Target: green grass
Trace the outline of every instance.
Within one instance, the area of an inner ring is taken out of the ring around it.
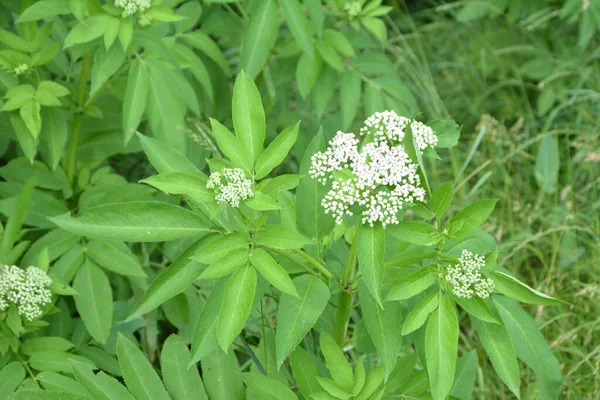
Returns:
[[[398,68],[419,96],[420,104],[427,117],[452,117],[464,125],[459,147],[434,168],[433,179],[437,184],[456,176],[458,198],[464,204],[476,198],[497,197],[501,199],[490,223],[485,228],[501,245],[500,263],[533,287],[564,300],[566,304],[560,307],[530,307],[529,311],[535,318],[559,359],[564,377],[561,399],[600,399],[600,247],[600,147],[598,143],[599,77],[596,43],[592,41],[587,49],[577,48],[577,27],[543,13],[513,22],[503,17],[464,24],[454,20],[451,7],[426,9],[388,22],[393,33],[388,50],[398,61]],[[557,137],[559,153],[550,160],[560,166],[555,189],[552,193],[543,192],[536,177],[536,162],[544,133]],[[474,399],[509,399],[514,397],[499,379],[481,352]],[[523,400],[540,398],[533,372],[521,364],[523,380],[521,388]],[[542,53],[552,62],[552,70],[539,77],[524,67],[527,62]],[[549,107],[540,96],[545,85],[555,85],[556,99]],[[472,332],[462,332],[475,339]]]

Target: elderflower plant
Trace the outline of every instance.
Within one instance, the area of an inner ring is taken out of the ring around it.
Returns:
[[[141,12],[147,10],[151,5],[151,0],[115,0],[115,6],[123,9],[124,16],[130,16],[136,14],[137,12]]]
[[[207,188],[214,190],[216,200],[227,203],[235,208],[239,207],[240,201],[250,198],[254,196],[252,185],[252,181],[246,178],[241,168],[225,168],[218,172],[213,172],[210,176],[206,185]]]
[[[453,287],[453,294],[461,298],[471,298],[475,296],[486,298],[490,296],[494,289],[494,285],[491,279],[483,277],[480,271],[485,265],[485,257],[475,254],[465,249],[463,250],[459,259],[459,263],[447,269],[446,279]]]
[[[354,133],[337,132],[325,151],[313,154],[309,175],[323,184],[332,181],[332,188],[324,197],[321,203],[327,213],[333,216],[337,224],[341,224],[345,215],[354,215],[353,206],[357,205],[363,208],[361,215],[361,223],[372,226],[378,221],[384,226],[399,223],[397,215],[405,205],[425,201],[425,194],[418,171],[419,166],[409,156],[403,144],[409,125],[419,152],[429,147],[433,148],[439,141],[433,130],[426,125],[399,115],[392,111],[377,112],[367,119],[364,127],[360,129],[358,138]],[[361,140],[367,142],[360,147]]]
[[[51,302],[52,294],[48,288],[53,282],[44,271],[38,268],[31,266],[24,270],[16,266],[0,266],[0,311],[4,311],[14,305],[17,309],[18,313],[26,319],[30,321],[40,318],[43,314],[43,308]]]

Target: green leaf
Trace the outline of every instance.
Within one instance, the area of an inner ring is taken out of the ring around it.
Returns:
[[[83,22],[84,22],[85,14],[87,10],[87,0],[69,0],[70,8],[73,15],[78,21]]]
[[[315,55],[312,59],[304,53],[300,57],[296,69],[296,81],[298,92],[303,99],[306,98],[311,91],[318,79],[322,66],[322,60],[319,55]]]
[[[272,225],[266,224],[255,234],[255,243],[265,246],[278,249],[298,249],[311,243],[308,239],[299,233],[279,225]]]
[[[296,191],[296,221],[298,229],[301,233],[316,241],[318,243],[333,230],[335,220],[325,213],[324,209],[321,205],[321,200],[328,191],[328,188],[309,176],[308,172],[310,168],[312,156],[319,151],[324,150],[325,146],[322,128],[309,144],[301,161],[299,174],[303,175]]]
[[[305,336],[315,324],[325,309],[330,297],[330,293],[328,288],[321,280],[314,276],[308,275],[304,275],[293,280],[298,293],[298,297],[284,294],[282,295],[277,314],[278,328],[276,334],[276,343],[277,365],[281,366],[286,357],[295,349]],[[304,364],[303,360],[297,363]],[[306,395],[309,393],[302,393]]]
[[[248,263],[248,248],[244,248],[233,250],[217,261],[209,265],[201,274],[197,279],[210,279],[219,278],[227,275],[233,272],[243,265]]]
[[[101,36],[105,33],[106,26],[108,25],[110,17],[106,16],[94,16],[86,19],[85,22],[80,22],[71,29],[64,42],[64,47],[65,49],[73,46],[77,44],[86,43],[91,41]]]
[[[186,196],[192,200],[199,202],[210,202],[214,201],[214,192],[206,188],[207,178],[203,175],[194,175],[182,172],[167,172],[152,176],[139,181],[152,186],[166,193],[170,194]]]
[[[183,35],[183,39],[191,46],[199,50],[216,63],[223,71],[227,76],[231,75],[231,71],[227,59],[226,59],[216,43],[207,35],[196,29],[194,32]]]
[[[201,312],[195,327],[192,343],[190,366],[202,359],[215,350],[218,346],[216,332],[218,319],[225,288],[228,280],[224,278],[218,281],[212,290]],[[208,387],[208,382],[205,383]]]
[[[538,291],[532,288],[515,278],[501,271],[490,271],[490,275],[496,288],[502,293],[507,296],[528,304],[556,305],[560,305],[562,301]]]
[[[125,90],[125,96],[123,102],[123,121],[124,143],[127,144],[136,131],[142,119],[146,106],[146,101],[149,91],[149,77],[147,67],[139,60],[137,59],[132,62],[128,76],[127,84]],[[117,64],[121,64],[122,58],[116,49],[119,46],[114,46],[112,50],[106,55],[106,67],[100,67],[96,81],[106,80],[108,73],[114,69],[113,73],[119,67],[113,68]],[[92,72],[92,86],[94,89],[94,69]],[[100,88],[99,81],[95,87]]]
[[[72,361],[78,361],[84,363],[93,368],[96,368],[92,362],[83,357],[69,353],[53,350],[46,351],[42,351],[32,354],[29,360],[30,366],[34,369],[40,371],[59,372],[72,373]]]
[[[318,41],[316,44],[316,48],[321,58],[332,68],[337,71],[344,71],[344,64],[342,60],[338,54],[334,49],[328,42],[322,41]]]
[[[78,294],[74,299],[77,310],[88,331],[93,338],[101,343],[105,343],[109,336],[111,331],[113,311],[112,302],[112,290],[107,275],[97,266],[88,260],[82,266],[76,276],[73,285]]]
[[[263,400],[293,400],[298,398],[286,385],[274,379],[269,378],[253,370],[252,372],[242,373],[241,378],[250,390],[260,397],[259,398]]]
[[[471,320],[476,329],[485,350],[496,372],[507,386],[515,395],[518,398],[520,398],[520,380],[519,367],[517,360],[516,353],[507,330],[503,325],[486,323],[472,318]]]
[[[146,278],[146,274],[142,268],[138,259],[134,256],[129,248],[125,244],[117,242],[93,240],[86,245],[87,255],[98,265],[106,269],[121,275]]]
[[[537,380],[543,399],[557,399],[560,397],[561,375],[561,370],[560,365],[547,342],[541,333],[535,320],[520,307],[518,303],[510,299],[500,296],[495,296],[494,301],[511,339],[518,357],[527,365],[532,368],[535,373]]]
[[[193,255],[191,259],[204,264],[211,264],[220,260],[230,252],[239,249],[244,249],[248,250],[249,245],[247,236],[235,232],[224,235],[208,244],[199,250],[197,254]]]
[[[201,238],[195,242],[178,256],[169,267],[158,275],[132,310],[128,320],[138,317],[151,311],[188,288],[197,278],[203,265],[191,260],[190,256],[197,253],[199,249],[205,246],[207,239],[212,237],[212,235]]]
[[[300,2],[297,0],[285,0],[280,2],[280,8],[283,13],[291,33],[296,41],[307,55],[312,58],[314,56],[313,51],[313,40],[310,26]]]
[[[34,3],[23,12],[15,22],[20,23],[35,21],[42,19],[46,19],[58,15],[71,14],[71,9],[67,0],[41,0]]]
[[[143,148],[151,164],[159,173],[174,172],[181,172],[193,175],[199,175],[201,173],[186,157],[170,146],[156,139],[139,134],[137,135]]]
[[[147,12],[154,20],[165,22],[173,22],[182,20],[187,18],[187,17],[175,14],[174,11],[169,8],[157,5],[153,5]]]
[[[38,382],[47,390],[63,391],[80,395],[85,396],[89,395],[85,388],[75,380],[55,372],[41,372],[36,377]]]
[[[447,296],[440,294],[439,306],[432,314],[427,325],[425,337],[425,351],[428,375],[431,388],[431,393],[434,400],[441,400],[446,399],[451,390],[454,378],[457,355],[458,338],[459,330],[458,321],[455,308],[451,301]]]
[[[457,363],[453,386],[451,392],[451,398],[455,397],[462,400],[471,400],[478,367],[477,353],[476,350],[471,350],[460,358]]]
[[[399,328],[402,320],[402,304],[395,302],[386,304],[385,309],[381,309],[363,282],[359,282],[360,297],[360,301],[367,330],[377,350],[377,354],[381,358],[385,373],[385,379],[387,380],[394,368],[402,343],[402,335]]]
[[[320,347],[333,380],[344,388],[350,390],[352,387],[354,382],[352,369],[342,350],[338,346],[328,332],[322,331],[320,339]]]
[[[38,138],[41,131],[42,126],[41,113],[41,106],[39,102],[35,100],[31,100],[24,104],[20,109],[20,115],[29,131],[32,136],[36,139]]]
[[[255,179],[262,179],[268,174],[285,159],[290,150],[297,140],[300,121],[282,131],[275,139],[260,155],[256,161],[255,170],[256,170]]]
[[[24,379],[25,377],[25,371],[21,363],[13,362],[9,364],[4,366],[0,370],[0,398],[6,398],[16,390]]]
[[[345,400],[350,399],[351,395],[348,389],[343,387],[331,379],[319,377],[317,377],[318,382],[325,391],[332,396],[337,399]]]
[[[293,283],[285,269],[278,264],[268,253],[261,249],[255,249],[252,253],[250,260],[252,265],[256,268],[267,281],[284,293],[299,298],[297,291]]]
[[[550,194],[555,192],[557,187],[560,163],[559,146],[556,136],[548,134],[545,134],[540,143],[536,159],[535,170],[535,177],[539,187],[546,193]]]
[[[73,343],[61,337],[56,337],[44,336],[46,337],[41,337],[26,339],[22,344],[20,348],[20,352],[27,355],[32,355],[33,353],[46,350],[67,351],[74,347]]]
[[[303,349],[301,347],[297,347],[295,351],[290,354],[290,364],[296,384],[300,392],[305,398],[309,398],[310,395],[321,390],[321,386],[317,380],[318,372],[314,362],[310,355]]]
[[[373,34],[379,41],[383,49],[387,41],[387,29],[384,22],[381,19],[373,17],[368,17],[366,18],[362,18],[361,22],[365,28]]]
[[[469,234],[484,222],[485,222],[494,209],[496,203],[499,199],[491,199],[489,200],[480,200],[473,203],[464,208],[460,211],[451,219],[450,224],[461,224],[459,229],[453,232],[453,238],[460,238],[468,235]]]
[[[386,297],[385,301],[401,300],[405,300],[410,298],[423,291],[432,285],[437,281],[437,275],[433,272],[429,271],[429,267],[424,267],[418,271],[404,278],[391,287]]]
[[[379,366],[375,368],[367,375],[364,387],[363,388],[359,395],[355,397],[355,400],[370,400],[374,399],[373,395],[384,381],[385,374],[383,366]]]
[[[53,222],[66,231],[79,235],[93,238],[113,240],[145,242],[167,241],[178,238],[198,235],[209,231],[202,219],[191,212],[180,207],[158,202],[124,202],[87,208],[80,217],[74,218],[67,214],[49,218]]]
[[[454,300],[466,311],[470,314],[479,319],[486,322],[491,323],[500,323],[493,314],[483,299],[479,297],[467,298],[454,297]]]
[[[282,206],[277,203],[277,201],[270,196],[258,191],[254,193],[254,196],[246,200],[245,199],[245,203],[249,208],[260,211],[279,210],[283,208]]]
[[[210,399],[222,399],[224,400],[245,399],[245,390],[240,375],[240,369],[234,352],[225,353],[220,349],[216,349],[214,352],[203,359],[202,364],[203,376],[207,394]]]
[[[236,136],[243,146],[245,154],[247,154],[253,164],[262,152],[266,131],[265,115],[260,94],[251,77],[242,71],[238,76],[235,82],[233,93],[233,101],[232,108],[233,120]]]
[[[176,335],[170,335],[164,343],[160,357],[161,363],[161,367],[164,383],[173,400],[208,400],[198,369],[194,366],[188,369],[188,362],[190,355],[183,340]]]
[[[215,138],[220,149],[237,167],[242,168],[247,175],[252,175],[252,170],[253,160],[250,159],[249,154],[246,150],[247,149],[246,144],[242,144],[238,137],[236,137],[223,125],[219,122],[213,119],[210,119],[211,125]]]
[[[384,274],[385,234],[384,228],[380,223],[372,227],[368,225],[360,225],[357,237],[357,256],[359,265],[359,269],[363,276],[365,283],[371,294],[382,309],[381,290]]]
[[[357,395],[361,392],[364,387],[366,379],[366,372],[363,361],[357,361],[354,372],[354,382],[353,386],[351,390],[351,394]]]
[[[129,392],[129,391],[114,378],[102,372],[100,372],[95,375],[89,365],[83,364],[76,361],[72,363],[73,373],[78,381],[95,400],[111,400],[115,399],[134,400],[133,396]]]
[[[322,4],[320,0],[304,0],[303,2],[307,9],[309,15],[316,29],[317,34],[320,38],[323,32],[323,28],[325,17]]]
[[[457,125],[454,120],[433,120],[427,123],[427,125],[432,128],[438,138],[437,148],[450,148],[456,146],[460,137],[461,126]]]
[[[439,186],[433,193],[431,198],[430,207],[435,214],[438,219],[441,219],[448,210],[452,202],[453,198],[453,184],[449,181]]]
[[[252,308],[257,280],[256,271],[250,266],[246,266],[237,270],[228,280],[225,289],[217,326],[217,336],[220,347],[226,352],[230,345],[243,329]]]
[[[355,52],[350,41],[341,33],[338,31],[330,29],[326,29],[323,34],[323,38],[341,54],[347,57],[355,57]]]
[[[123,375],[125,381],[129,390],[137,400],[171,400],[165,389],[159,377],[144,354],[140,351],[136,345],[119,332],[117,342],[117,353],[119,362]]]
[[[67,139],[67,124],[64,111],[53,108],[43,110],[42,115],[42,126],[41,137],[46,143],[48,148],[46,159],[49,166],[53,171],[56,170],[62,156]]]
[[[430,224],[423,222],[419,222],[401,221],[394,229],[394,233],[400,240],[415,244],[422,246],[429,246],[438,242],[439,240],[438,231]]]
[[[425,322],[431,313],[438,307],[439,299],[438,292],[432,292],[422,299],[410,312],[407,316],[402,326],[401,334],[406,335],[420,328]]]
[[[340,88],[340,104],[342,120],[342,130],[346,131],[350,127],[356,116],[361,99],[361,79],[359,75],[351,70],[346,70],[341,77]]]
[[[240,64],[241,68],[253,79],[259,74],[266,62],[277,39],[279,28],[279,21],[278,8],[274,0],[266,0],[258,4],[254,13],[251,14],[249,21],[242,36],[242,40]]]

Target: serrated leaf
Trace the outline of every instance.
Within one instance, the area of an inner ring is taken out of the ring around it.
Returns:
[[[260,399],[269,400],[293,400],[298,398],[286,385],[276,380],[263,375],[257,372],[253,371],[252,372],[242,373],[241,378],[247,386],[249,390],[258,395]]]
[[[386,301],[403,300],[410,298],[423,291],[432,285],[437,281],[437,275],[429,270],[426,266],[418,271],[404,278],[392,286],[388,292],[386,297]]]
[[[286,358],[296,347],[315,324],[320,316],[323,312],[330,298],[330,293],[328,288],[321,280],[314,276],[309,275],[305,275],[294,279],[293,283],[297,289],[298,297],[287,295],[282,295],[277,315],[278,323],[276,338],[277,365],[280,366]]]
[[[279,225],[272,225],[266,224],[255,234],[255,242],[258,244],[269,247],[279,249],[298,249],[311,243],[308,239],[299,233]]]
[[[359,269],[363,276],[364,281],[369,291],[378,304],[383,308],[383,304],[381,298],[381,288],[383,280],[384,272],[385,236],[384,228],[380,223],[372,227],[368,225],[360,225],[358,228],[357,242],[356,244]]]
[[[251,263],[261,274],[267,281],[284,293],[299,298],[298,293],[293,283],[285,269],[276,262],[268,253],[261,249],[255,249],[250,257]]]
[[[255,179],[261,179],[267,175],[285,159],[290,150],[297,140],[300,121],[282,131],[260,155],[256,161],[255,170]]]
[[[353,384],[353,372],[351,367],[343,352],[334,341],[330,334],[325,331],[322,331],[320,339],[320,347],[333,380],[334,381],[345,389],[350,390]]]
[[[502,293],[507,296],[515,299],[521,302],[531,304],[556,305],[560,305],[562,301],[538,291],[532,288],[515,278],[501,271],[491,271],[490,274],[496,288]]]
[[[308,20],[300,3],[298,0],[285,0],[280,3],[281,12],[283,13],[289,28],[292,35],[304,52],[312,58],[314,55],[312,42],[313,40]]]
[[[188,369],[188,363],[190,354],[186,347],[186,343],[177,335],[170,335],[164,343],[161,354],[161,367],[164,383],[173,400],[208,400],[198,369],[194,366]]]
[[[460,211],[451,219],[450,224],[462,224],[459,229],[453,232],[453,237],[457,238],[461,238],[468,235],[479,226],[484,223],[492,212],[498,199],[491,199],[489,200],[479,200],[467,206]]]
[[[75,298],[75,304],[78,312],[88,331],[93,338],[101,343],[105,343],[109,336],[111,331],[113,310],[112,303],[112,290],[107,276],[98,266],[87,260],[82,266],[76,276],[73,285],[78,294]]]
[[[267,60],[277,39],[279,28],[279,21],[278,8],[274,0],[266,0],[258,4],[255,11],[250,17],[248,24],[245,29],[242,38],[240,65],[242,69],[253,79],[259,74]]]
[[[227,279],[223,278],[216,283],[203,307],[193,333],[191,356],[189,365],[194,364],[205,357],[212,352],[216,350],[218,346],[216,332],[218,319]]]
[[[452,182],[446,182],[439,186],[433,193],[431,198],[430,207],[435,214],[438,219],[441,219],[448,210],[452,202],[453,198],[453,186]]]
[[[262,152],[266,131],[265,115],[260,94],[251,77],[242,71],[238,76],[235,82],[233,93],[233,102],[232,106],[233,122],[236,136],[243,146],[243,149],[253,164]]]
[[[420,328],[424,324],[431,313],[437,308],[439,300],[438,292],[434,291],[422,299],[409,313],[403,323],[401,334],[406,335]]]

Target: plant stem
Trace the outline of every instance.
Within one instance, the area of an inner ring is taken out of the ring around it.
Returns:
[[[91,59],[91,54],[89,51],[84,57],[77,95],[76,104],[77,108],[73,120],[69,144],[64,163],[68,180],[72,183],[74,178],[75,172],[76,156],[82,119],[84,112],[85,97],[88,77],[90,69]]]
[[[353,300],[350,284],[353,278],[356,265],[357,254],[356,245],[358,235],[355,235],[353,242],[351,246],[344,270],[342,282],[343,291],[338,294],[338,304],[334,329],[334,333],[333,338],[340,347],[343,347],[345,341],[346,333],[352,308]]]
[[[308,254],[305,252],[301,250],[295,250],[294,252],[299,255],[312,265],[321,273],[328,278],[332,278],[333,274],[329,271],[323,265]]]

